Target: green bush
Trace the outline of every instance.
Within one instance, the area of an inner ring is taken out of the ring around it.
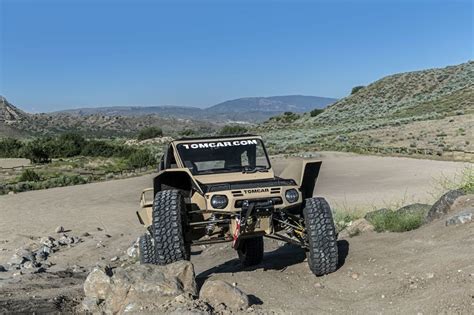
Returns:
[[[120,149],[113,145],[105,141],[95,140],[91,140],[86,143],[82,149],[81,154],[81,155],[85,156],[98,157],[111,157],[119,154]]]
[[[422,225],[423,221],[423,214],[417,213],[401,213],[394,211],[390,211],[384,212],[377,213],[372,216],[369,221],[374,227],[377,232],[389,231],[394,232],[403,232],[412,230],[416,229]]]
[[[81,135],[76,133],[69,132],[63,134],[51,141],[51,149],[53,150],[52,155],[54,157],[71,157],[79,155],[86,143],[86,139]]]
[[[315,117],[324,112],[324,109],[315,109],[311,111],[310,114],[311,117]]]
[[[49,163],[51,160],[50,155],[50,151],[49,153],[48,148],[44,141],[40,140],[41,139],[37,139],[33,141],[24,146],[22,150],[23,151],[21,155],[26,158],[30,160],[33,163]]]
[[[152,153],[147,150],[138,150],[130,155],[130,156],[127,160],[127,166],[131,168],[140,168],[142,167],[156,165],[157,163],[156,159]]]
[[[15,139],[11,138],[0,139],[0,157],[5,158],[13,158],[20,157],[20,153],[23,146],[21,142]]]
[[[37,182],[41,180],[41,177],[34,171],[29,169],[25,169],[27,170],[24,170],[18,179],[19,182]]]
[[[198,133],[195,130],[191,129],[184,129],[184,130],[180,132],[180,135],[184,137],[189,137],[194,136]]]
[[[362,89],[366,87],[364,86],[356,86],[354,87],[353,87],[351,91],[351,95],[355,94],[356,93]]]
[[[219,131],[219,135],[240,135],[245,134],[248,132],[247,128],[244,127],[240,125],[226,125]]]
[[[155,138],[163,136],[163,132],[161,128],[155,127],[148,127],[141,130],[140,131],[137,136],[137,140],[140,141],[148,139]]]

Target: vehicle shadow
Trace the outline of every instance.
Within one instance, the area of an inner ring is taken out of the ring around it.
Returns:
[[[205,281],[213,274],[228,273],[238,273],[244,271],[253,271],[258,269],[267,270],[278,270],[283,271],[290,266],[301,263],[306,259],[306,253],[301,247],[290,244],[285,244],[285,245],[274,250],[266,253],[265,252],[263,260],[259,265],[248,267],[242,267],[238,258],[232,259],[224,263],[211,268],[200,273],[196,277],[196,281],[199,289]],[[338,269],[343,266],[349,253],[349,243],[345,240],[338,240],[338,257],[339,255]]]

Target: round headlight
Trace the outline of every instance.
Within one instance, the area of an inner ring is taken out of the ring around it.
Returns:
[[[290,203],[293,203],[297,201],[299,197],[299,195],[296,189],[290,189],[286,191],[285,196],[286,200]]]
[[[218,209],[222,209],[226,207],[228,203],[228,198],[224,195],[214,195],[211,199],[211,203],[212,207]]]

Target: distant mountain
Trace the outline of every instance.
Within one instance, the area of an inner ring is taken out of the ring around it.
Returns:
[[[62,114],[83,116],[92,115],[121,116],[132,116],[157,115],[163,117],[204,120],[216,122],[258,122],[263,121],[273,116],[289,111],[300,113],[310,111],[316,108],[324,108],[338,100],[331,98],[296,95],[288,96],[256,97],[242,98],[228,101],[203,109],[195,107],[175,106],[125,106],[86,108],[82,108],[60,111],[51,114]]]
[[[63,114],[83,116],[96,115],[96,114],[110,116],[133,116],[156,115],[164,117],[192,118],[202,115],[203,110],[196,107],[174,106],[113,106],[109,107],[83,108],[64,110],[51,113],[52,114]]]
[[[16,137],[55,134],[67,131],[75,131],[91,137],[126,136],[131,136],[136,135],[139,130],[145,127],[156,126],[162,128],[165,134],[176,133],[186,129],[190,129],[203,132],[211,132],[219,127],[212,123],[189,119],[164,117],[153,114],[137,116],[111,115],[106,115],[102,113],[78,115],[60,113],[52,114],[31,114],[23,112],[8,102],[4,97],[0,96],[0,137]]]
[[[287,96],[259,97],[238,98],[240,99],[231,100],[212,106],[206,109],[208,112],[219,113],[225,113],[230,112],[235,113],[253,111],[275,113],[275,112],[280,113],[288,111],[300,113],[307,112],[317,108],[324,108],[338,100],[338,99],[313,96],[293,95],[289,95]]]

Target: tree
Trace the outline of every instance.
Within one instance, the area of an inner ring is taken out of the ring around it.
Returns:
[[[311,117],[315,117],[324,112],[324,109],[315,109],[311,111],[310,114]]]
[[[244,134],[248,132],[247,128],[244,127],[240,125],[226,125],[219,131],[219,135],[240,135]]]
[[[351,95],[355,94],[356,93],[362,89],[366,87],[364,86],[356,86],[352,88]]]
[[[45,146],[43,142],[38,139],[36,139],[25,146],[23,150],[23,156],[30,160],[33,163],[49,163],[50,161],[50,154]]]
[[[163,136],[163,132],[161,128],[157,127],[148,127],[139,131],[138,135],[137,136],[137,140],[140,141],[148,139],[155,138]]]

